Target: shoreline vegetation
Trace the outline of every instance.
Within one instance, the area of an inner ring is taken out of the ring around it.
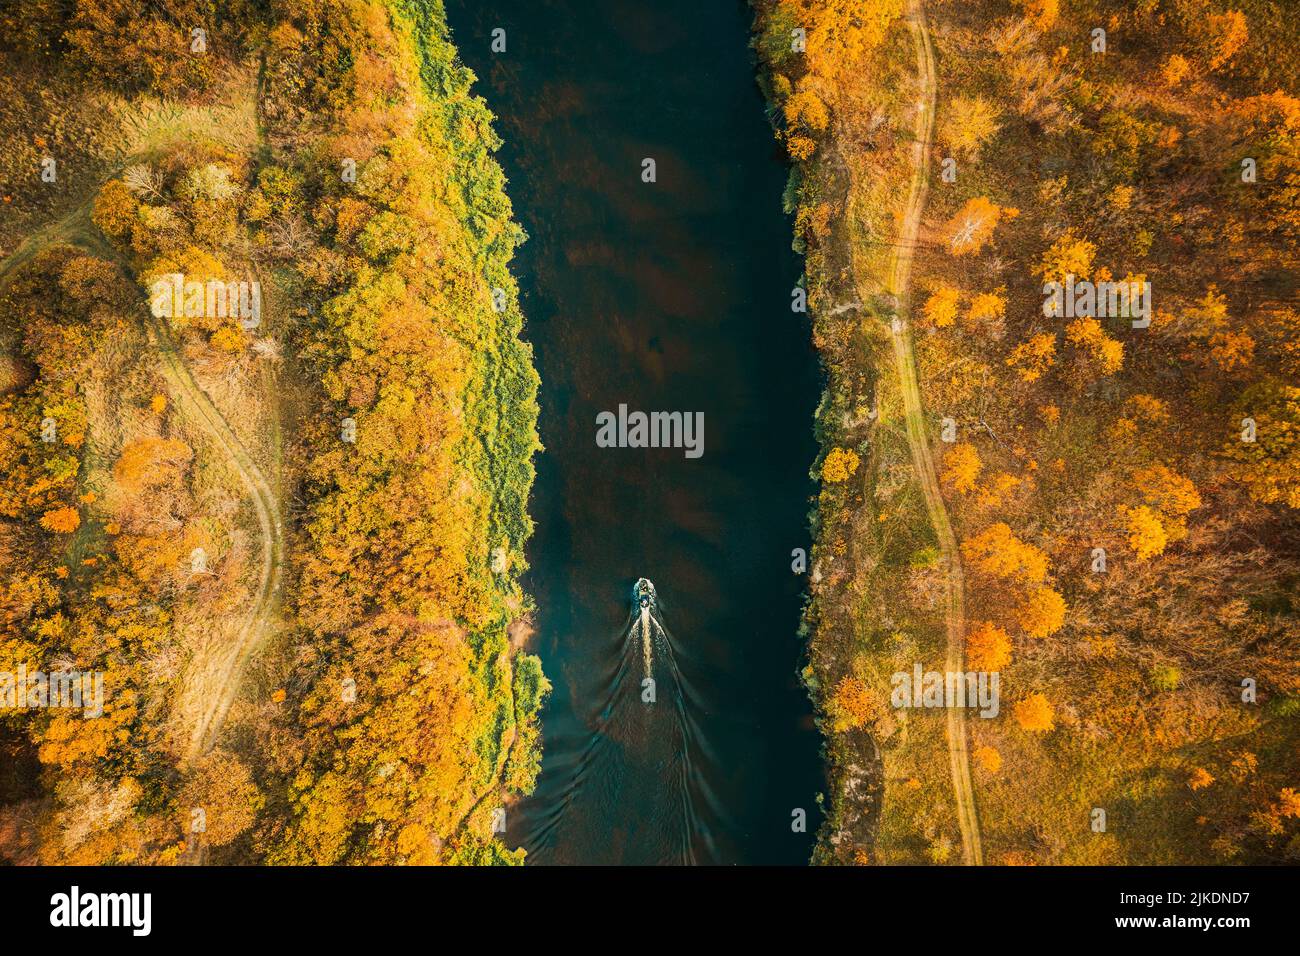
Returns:
[[[815,424],[823,447],[807,614],[808,684],[826,741],[832,791],[814,862],[872,864],[985,862],[996,865],[1281,863],[1300,859],[1300,637],[1297,615],[1300,405],[1295,402],[1300,89],[1293,55],[1300,33],[1271,0],[1091,0],[1067,5],[1050,0],[836,0],[757,0],[754,42],[777,133],[794,163],[786,199],[828,384]],[[1001,705],[995,718],[965,712],[974,806],[962,804],[951,710],[891,706],[891,675],[947,665],[947,670],[1000,674]],[[1068,281],[1150,283],[1149,323],[1124,314],[1064,316],[1044,308],[1044,288]],[[935,464],[957,547],[950,558],[917,466],[916,426]],[[917,71],[917,37],[934,48],[937,82],[929,163],[917,135],[928,97]],[[930,186],[918,227],[910,231],[905,200],[916,175]],[[914,261],[910,279],[893,285],[900,254]],[[916,422],[905,406],[909,388],[920,388]],[[972,828],[983,854],[962,848]]]
[[[5,142],[0,416],[3,597],[0,668],[103,673],[106,692],[102,718],[29,710],[1,714],[0,857],[15,863],[521,863],[498,839],[505,800],[532,789],[539,764],[537,714],[549,685],[526,644],[532,605],[520,587],[537,435],[537,381],[508,264],[523,236],[506,198],[491,116],[457,57],[437,0],[310,0],[304,3],[174,0],[143,9],[109,2],[44,0],[3,13],[3,69],[31,99],[0,113]],[[194,311],[149,319],[148,292],[155,277],[183,275],[200,283],[256,283],[258,321]]]

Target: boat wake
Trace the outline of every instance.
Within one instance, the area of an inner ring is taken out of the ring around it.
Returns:
[[[570,828],[589,829],[596,821],[631,820],[602,841],[610,854],[610,862],[657,864],[690,864],[696,862],[698,849],[711,859],[711,840],[701,829],[693,801],[702,784],[692,765],[697,734],[689,715],[690,690],[676,663],[673,637],[663,621],[665,609],[651,582],[643,577],[633,588],[631,607],[623,629],[609,649],[617,662],[603,683],[607,693],[587,718],[585,739],[577,747],[564,797],[526,840],[531,863],[568,863],[558,856],[557,848],[567,845],[590,845],[590,841],[573,841],[562,838]]]
[[[666,640],[662,627],[654,617],[657,603],[657,596],[652,582],[645,578],[640,578],[634,587],[633,594],[636,610],[639,615],[639,626],[643,656],[643,676],[642,681],[643,701],[648,690],[653,698],[653,646],[656,636],[666,644]]]

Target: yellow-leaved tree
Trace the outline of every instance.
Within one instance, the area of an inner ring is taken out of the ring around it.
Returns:
[[[828,708],[834,730],[838,732],[863,727],[874,719],[878,710],[878,705],[866,684],[859,677],[847,676],[840,680],[831,696]]]
[[[1013,714],[1021,729],[1031,732],[1047,732],[1055,727],[1055,710],[1043,693],[1034,693],[1016,702],[1013,707]]]
[[[1032,638],[1044,638],[1063,627],[1066,611],[1066,605],[1062,596],[1052,588],[1045,586],[1038,586],[1028,590],[1016,612],[1018,622],[1027,635]]]
[[[834,448],[826,457],[823,463],[822,472],[823,481],[830,484],[842,482],[853,476],[860,464],[860,459],[856,452],[851,449]]]
[[[947,486],[962,494],[968,493],[974,488],[982,466],[978,452],[971,443],[963,442],[954,446],[944,457],[941,481]]]
[[[1020,213],[1017,209],[999,206],[985,197],[976,197],[964,204],[943,229],[947,244],[953,255],[960,256],[977,254],[990,240],[996,227],[1003,221],[1015,218]]]
[[[970,669],[989,672],[998,671],[1011,662],[1011,641],[1006,632],[991,622],[982,622],[968,632],[966,642],[966,663]]]

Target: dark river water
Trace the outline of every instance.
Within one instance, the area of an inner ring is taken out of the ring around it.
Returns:
[[[818,739],[797,673],[803,658],[797,632],[805,578],[791,573],[791,549],[807,546],[808,470],[816,451],[810,426],[821,382],[805,318],[790,311],[790,291],[802,271],[780,203],[787,172],[765,116],[748,45],[749,9],[728,1],[464,0],[447,4],[454,39],[497,118],[511,199],[530,238],[515,262],[542,383],[540,432],[547,451],[539,457],[528,587],[538,602],[538,653],[555,688],[543,715],[543,767],[536,792],[512,811],[507,842],[528,848],[531,863],[805,863],[820,819],[814,797],[824,788]],[[689,459],[682,448],[597,447],[597,414],[630,410],[703,413],[703,455]],[[649,626],[649,676],[640,615],[632,611],[631,588],[642,575],[653,581],[660,600]],[[492,30],[506,30],[506,53],[491,52]],[[656,182],[642,181],[645,158],[655,159]],[[805,833],[791,826],[798,809],[808,814]],[[654,702],[646,702],[646,676],[653,677]]]

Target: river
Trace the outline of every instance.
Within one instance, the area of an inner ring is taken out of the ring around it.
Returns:
[[[822,385],[805,315],[790,312],[791,290],[802,270],[780,202],[788,173],[766,118],[748,45],[750,10],[742,3],[458,0],[447,5],[453,37],[493,112],[505,144],[499,153],[518,218],[530,236],[514,263],[542,382],[540,431],[544,446],[531,505],[536,525],[526,585],[537,601],[538,651],[555,689],[542,715],[543,765],[536,792],[511,810],[506,842],[528,848],[530,863],[644,864],[803,864],[820,821],[815,796],[825,787],[819,740],[798,674],[804,652],[797,633],[806,577],[791,573],[792,549],[807,548],[813,409]],[[703,415],[703,455],[689,458],[685,448],[598,447],[597,415],[629,409]],[[632,584],[643,575],[657,588],[647,675],[640,614],[632,610]],[[490,48],[497,28],[504,30],[505,51]],[[654,182],[645,182],[645,159],[654,159]]]

